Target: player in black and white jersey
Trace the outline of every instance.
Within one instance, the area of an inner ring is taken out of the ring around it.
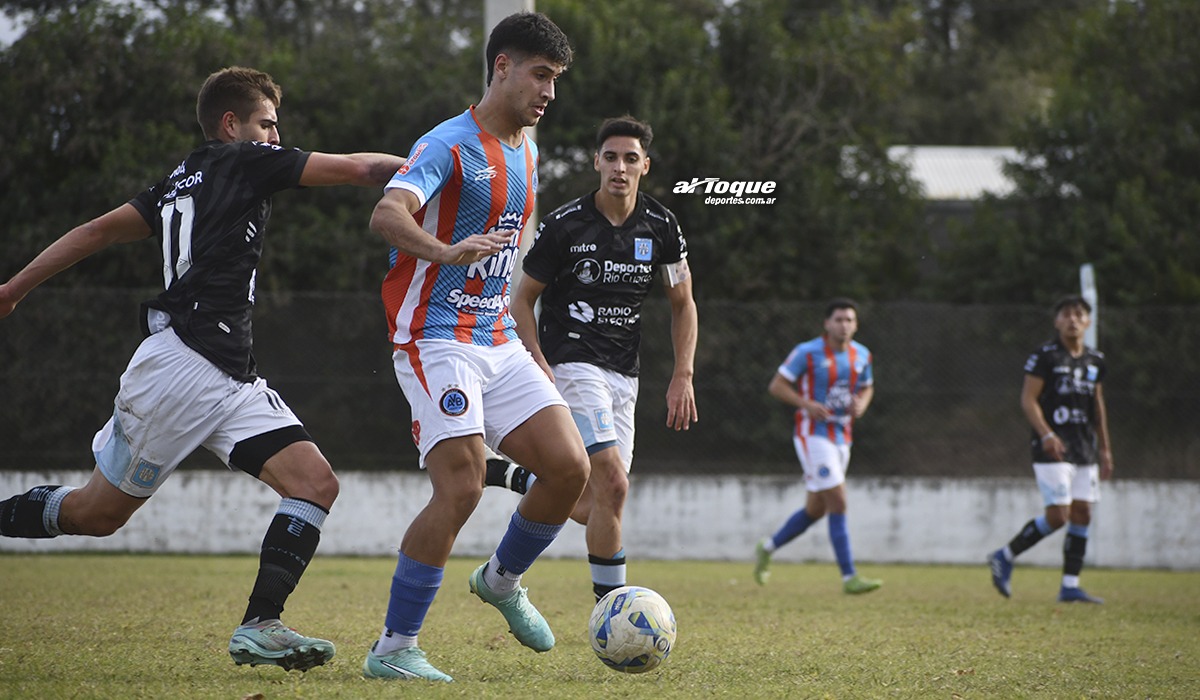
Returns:
[[[667,426],[685,431],[698,419],[693,386],[694,360],[698,324],[684,236],[672,212],[639,189],[640,178],[650,170],[649,147],[653,137],[651,126],[627,116],[604,121],[598,132],[594,166],[601,176],[599,189],[562,206],[543,219],[534,242],[523,263],[524,274],[511,307],[519,336],[567,400],[590,456],[591,470],[588,486],[571,516],[585,527],[595,598],[626,584],[626,557],[622,546],[621,523],[633,453],[635,404],[637,399],[642,305],[660,272],[671,308],[674,370],[667,394]],[[487,482],[525,493],[537,480],[521,467],[491,459]],[[541,314],[535,320],[535,303],[541,298]]]
[[[1022,409],[1032,429],[1030,440],[1034,470],[1045,506],[1045,514],[1029,521],[1008,545],[988,555],[994,585],[1003,596],[1011,597],[1011,578],[1014,558],[1066,524],[1062,585],[1057,599],[1061,602],[1103,603],[1102,599],[1088,594],[1078,585],[1085,555],[1092,504],[1099,500],[1099,481],[1111,478],[1113,466],[1102,383],[1106,375],[1105,355],[1084,345],[1084,334],[1091,321],[1091,305],[1079,295],[1062,298],[1054,307],[1057,338],[1035,351],[1027,360],[1021,398]]]
[[[272,487],[283,498],[263,540],[259,571],[242,621],[229,643],[230,654],[238,664],[272,664],[302,671],[328,661],[335,654],[331,642],[302,636],[279,622],[280,613],[316,549],[322,525],[339,491],[333,470],[291,410],[257,373],[251,350],[251,320],[256,266],[260,259],[273,193],[301,186],[347,184],[382,186],[405,161],[398,156],[370,153],[335,155],[280,148],[277,111],[282,91],[268,74],[248,68],[230,67],[211,74],[197,95],[197,116],[207,141],[186,156],[168,176],[123,205],[66,233],[0,288],[0,318],[6,317],[29,292],[49,278],[110,245],[156,237],[162,256],[164,291],[143,306],[142,323],[146,336],[123,373],[112,416],[92,441],[96,469],[83,488],[47,484],[0,502],[0,534],[11,537],[46,538],[67,535],[108,536],[123,526],[192,451],[203,445],[229,466],[246,472]]]

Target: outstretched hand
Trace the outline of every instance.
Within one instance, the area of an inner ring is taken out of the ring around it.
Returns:
[[[481,260],[501,251],[507,247],[518,232],[514,229],[510,229],[469,236],[446,249],[444,259],[438,262],[449,265],[467,265]]]

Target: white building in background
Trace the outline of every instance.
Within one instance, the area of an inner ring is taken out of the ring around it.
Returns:
[[[1015,147],[915,146],[901,146],[890,147],[887,152],[890,161],[907,165],[914,179],[919,182],[925,199],[940,202],[969,202],[981,199],[985,195],[1006,196],[1015,192],[1015,184],[1004,172],[1004,164],[1021,162],[1022,158]]]

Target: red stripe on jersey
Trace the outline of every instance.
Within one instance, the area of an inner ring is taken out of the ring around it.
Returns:
[[[854,398],[858,379],[858,374],[856,362],[857,352],[853,344],[848,345],[849,379],[849,390],[852,403]],[[844,428],[846,443],[849,444],[852,442],[852,427],[854,419],[853,414],[853,402],[848,409],[850,413],[849,419],[846,423]]]
[[[462,169],[458,144],[451,148],[453,167],[451,176],[438,195],[437,208],[437,229],[434,233],[437,240],[449,246],[453,243],[454,225],[459,203],[462,181]],[[420,301],[414,311],[411,326],[413,330],[410,338],[414,341],[424,337],[424,328],[428,315],[430,298],[440,270],[440,264],[429,262],[422,285],[419,297]],[[424,224],[424,212],[417,212],[422,215],[418,222]]]
[[[827,392],[835,386],[837,379],[837,367],[835,355],[827,340],[824,342],[824,352],[826,360],[828,364],[828,379]],[[833,421],[827,421],[826,424],[828,439],[832,442],[836,444],[836,429]]]
[[[423,366],[420,357],[418,348],[415,342],[410,342],[396,348],[401,349],[406,353],[410,365],[415,375],[428,395],[430,395],[429,389],[426,378],[423,371]]]
[[[497,174],[490,180],[489,211],[483,230],[468,235],[482,234],[497,228],[500,218],[504,211],[507,200],[507,168],[503,146],[495,136],[480,130],[479,137],[487,165]],[[478,316],[460,309],[454,333],[457,341],[469,344],[473,343],[473,332],[478,322]],[[465,279],[463,290],[465,294],[482,297],[487,280],[486,277]]]

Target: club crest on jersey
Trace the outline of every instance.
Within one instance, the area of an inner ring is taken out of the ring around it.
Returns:
[[[469,404],[466,394],[460,388],[454,387],[444,391],[439,402],[439,406],[443,413],[449,416],[459,416],[464,414],[468,410]]]
[[[644,262],[652,259],[653,246],[652,239],[646,238],[634,238],[634,254],[635,260]]]
[[[595,283],[599,280],[601,271],[599,263],[594,259],[589,258],[578,261],[573,268],[572,272],[581,283],[589,285]]]

